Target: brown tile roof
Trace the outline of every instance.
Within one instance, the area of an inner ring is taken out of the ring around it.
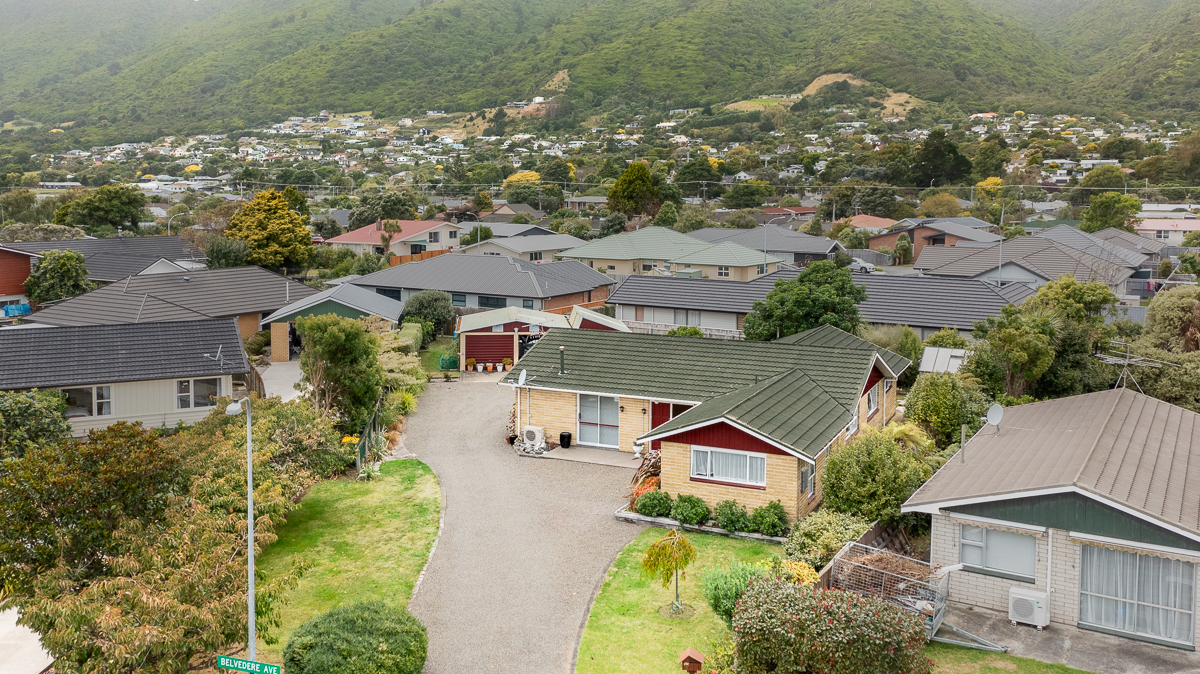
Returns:
[[[1144,515],[1200,536],[1200,414],[1127,389],[1116,389],[1007,408],[998,435],[994,426],[987,425],[966,444],[965,462],[957,455],[905,502],[904,510],[930,512],[956,502],[1001,500],[1031,491],[1074,488],[1106,499]]]

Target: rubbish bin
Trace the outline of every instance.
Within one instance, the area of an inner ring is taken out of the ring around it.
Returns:
[[[565,432],[560,433],[560,446],[563,448],[569,448],[571,444],[572,438],[572,432]]]

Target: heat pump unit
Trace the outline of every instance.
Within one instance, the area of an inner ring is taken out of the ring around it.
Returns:
[[[545,445],[545,430],[543,427],[525,426],[523,432],[523,440],[528,446],[535,447],[540,447]]]
[[[1049,625],[1050,619],[1049,593],[1017,587],[1011,587],[1009,593],[1009,619],[1012,624],[1022,623],[1035,626],[1039,630]]]

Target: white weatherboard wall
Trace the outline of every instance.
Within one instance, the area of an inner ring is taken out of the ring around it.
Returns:
[[[204,418],[215,408],[176,409],[176,379],[166,379],[108,384],[101,382],[94,385],[111,385],[113,414],[106,416],[78,417],[69,419],[75,436],[82,436],[91,430],[104,428],[119,421],[142,422],[145,427],[155,428],[163,426],[173,427],[179,423],[194,423]],[[219,395],[228,396],[232,390],[232,375],[215,375],[221,382]],[[215,378],[209,376],[196,379]]]

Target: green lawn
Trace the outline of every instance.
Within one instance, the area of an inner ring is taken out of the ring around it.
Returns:
[[[453,337],[441,335],[425,350],[420,353],[420,357],[422,366],[425,371],[430,374],[440,376],[442,371],[439,364],[440,357],[449,353],[449,355],[455,355],[453,348]],[[457,371],[451,371],[452,374],[457,376]]]
[[[664,533],[664,529],[650,528],[624,548],[609,571],[603,586],[593,605],[579,650],[577,674],[653,673],[679,671],[678,655],[689,646],[707,654],[712,640],[723,639],[729,633],[723,621],[711,611],[700,592],[700,579],[704,568],[729,564],[732,560],[753,561],[782,553],[781,546],[710,535],[687,533],[688,538],[697,548],[698,558],[680,582],[680,591],[684,602],[697,610],[690,620],[673,620],[660,617],[656,611],[674,600],[674,588],[663,589],[658,582],[641,578],[640,559],[647,547]]]
[[[580,645],[576,673],[581,674],[665,674],[679,671],[678,655],[689,646],[707,655],[714,641],[722,641],[730,634],[723,621],[710,610],[699,590],[703,568],[729,564],[732,560],[755,561],[781,552],[781,546],[688,532],[688,538],[697,548],[698,558],[680,584],[683,601],[697,610],[690,620],[671,620],[658,616],[658,609],[674,600],[673,590],[641,577],[639,562],[645,549],[666,530],[651,527],[625,547],[614,562],[594,603]],[[927,654],[937,662],[936,672],[951,674],[1088,674],[1060,665],[934,642],[928,647]]]
[[[274,631],[280,641],[270,646],[258,641],[258,660],[281,664],[281,652],[292,630],[308,619],[344,603],[377,599],[407,606],[415,580],[425,564],[438,531],[440,507],[440,489],[432,470],[414,459],[383,463],[381,477],[371,482],[356,482],[343,479],[317,483],[278,531],[279,540],[267,548],[257,561],[257,568],[268,577],[291,568],[294,559],[303,559],[312,565],[295,589],[287,594],[288,603],[282,609],[282,627]]]

